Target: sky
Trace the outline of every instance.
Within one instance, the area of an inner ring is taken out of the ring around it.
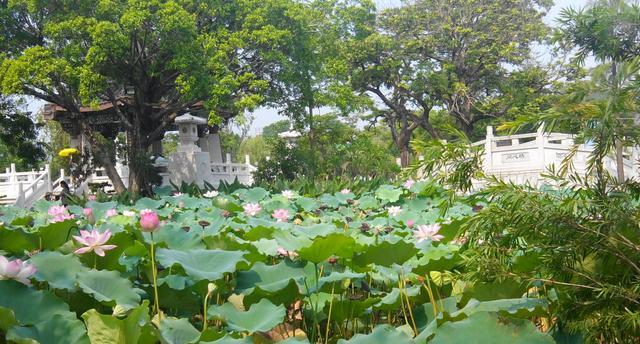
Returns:
[[[250,115],[254,118],[249,130],[248,134],[253,135],[261,133],[262,128],[272,123],[282,119],[286,119],[285,117],[278,115],[277,110],[272,108],[266,108],[262,107],[257,109]],[[585,6],[588,2],[588,0],[558,0],[550,10],[544,20],[549,26],[556,26],[555,19],[562,9],[568,7],[580,8]],[[392,7],[401,5],[399,0],[375,0],[378,7],[380,9]],[[42,107],[43,103],[42,101],[30,101],[28,107],[28,111],[36,112]],[[542,59],[550,55],[542,48],[538,48],[537,54]]]

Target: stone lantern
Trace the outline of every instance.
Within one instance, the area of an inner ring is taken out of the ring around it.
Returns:
[[[294,147],[296,143],[296,142],[301,135],[302,134],[298,131],[294,129],[292,124],[290,124],[290,127],[288,131],[282,132],[278,134],[278,136],[286,141],[286,147],[290,149]]]
[[[175,118],[175,124],[177,125],[179,132],[179,143],[177,149],[180,152],[200,152],[201,150],[196,144],[199,138],[197,125],[207,125],[207,120],[201,117],[197,117],[190,114],[185,114]]]
[[[200,148],[195,144],[198,140],[198,125],[207,125],[206,119],[188,114],[177,116],[175,120],[179,133],[179,140],[176,152],[169,157],[168,167],[171,181],[180,186],[182,182],[195,183],[202,187],[205,181],[209,181],[212,177],[211,164],[210,156],[208,152],[202,152]]]

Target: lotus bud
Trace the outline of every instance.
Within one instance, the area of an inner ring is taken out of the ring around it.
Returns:
[[[90,224],[94,224],[95,223],[95,219],[92,208],[84,208],[83,211],[84,216],[88,219],[87,220]]]
[[[112,315],[115,317],[122,318],[126,316],[127,315],[127,311],[125,307],[121,305],[117,304],[117,305],[113,307],[113,310]]]
[[[156,232],[160,224],[159,218],[157,213],[149,209],[145,209],[140,212],[140,225],[143,231],[148,232]]]
[[[217,289],[217,285],[214,283],[208,283],[207,288],[208,290],[207,295],[210,296],[211,296],[216,289]]]

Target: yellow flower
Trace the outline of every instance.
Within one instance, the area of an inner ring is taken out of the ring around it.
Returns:
[[[66,148],[59,151],[58,155],[61,157],[68,157],[79,153],[78,149],[74,148]]]

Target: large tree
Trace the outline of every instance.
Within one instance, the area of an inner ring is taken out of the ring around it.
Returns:
[[[108,1],[86,0],[69,1],[47,0],[15,0],[9,2],[9,14],[15,18],[12,37],[41,37],[24,44],[24,48],[13,57],[5,58],[0,68],[0,86],[5,93],[29,95],[63,107],[73,116],[90,142],[92,154],[105,169],[118,192],[126,189],[114,168],[113,154],[108,150],[99,128],[92,127],[81,110],[81,106],[93,106],[105,102],[110,103],[120,120],[120,125],[127,135],[128,162],[130,166],[129,191],[137,194],[144,186],[145,156],[151,144],[161,139],[176,116],[201,104],[209,112],[211,123],[220,123],[260,104],[267,84],[266,80],[273,67],[269,60],[287,31],[277,27],[290,2],[249,0],[230,2],[151,0],[118,0]]]
[[[443,107],[462,130],[470,136],[478,122],[505,115],[511,108],[507,100],[513,96],[513,90],[505,90],[504,85],[515,77],[514,73],[521,73],[523,65],[530,58],[531,46],[545,37],[546,28],[542,21],[545,9],[551,4],[546,1],[512,0],[498,2],[485,0],[418,0],[382,12],[375,22],[369,22],[370,33],[366,35],[352,35],[342,49],[345,64],[342,70],[348,72],[347,80],[356,91],[370,95],[378,106],[376,111],[388,124],[401,154],[402,165],[407,166],[409,157],[409,144],[413,131],[422,128],[437,139],[440,135],[428,120],[432,110]],[[501,99],[508,92],[508,99]],[[541,91],[544,86],[534,87]]]
[[[617,179],[622,182],[625,178],[624,170],[623,147],[628,140],[624,134],[627,129],[637,118],[637,112],[633,109],[638,98],[634,98],[632,102],[624,101],[628,96],[621,96],[630,91],[626,84],[630,82],[636,83],[636,75],[629,75],[629,70],[633,70],[634,61],[640,52],[640,8],[637,4],[633,5],[621,0],[604,1],[600,0],[587,7],[580,9],[567,8],[563,10],[559,19],[561,26],[556,35],[557,40],[566,48],[576,50],[575,57],[575,62],[581,64],[586,58],[591,56],[609,68],[605,78],[595,78],[592,87],[599,88],[598,97],[606,97],[608,116],[618,117],[615,127],[609,129],[616,134],[611,136],[614,141],[617,164]],[[615,122],[608,122],[609,126]],[[633,90],[638,87],[634,85]]]

